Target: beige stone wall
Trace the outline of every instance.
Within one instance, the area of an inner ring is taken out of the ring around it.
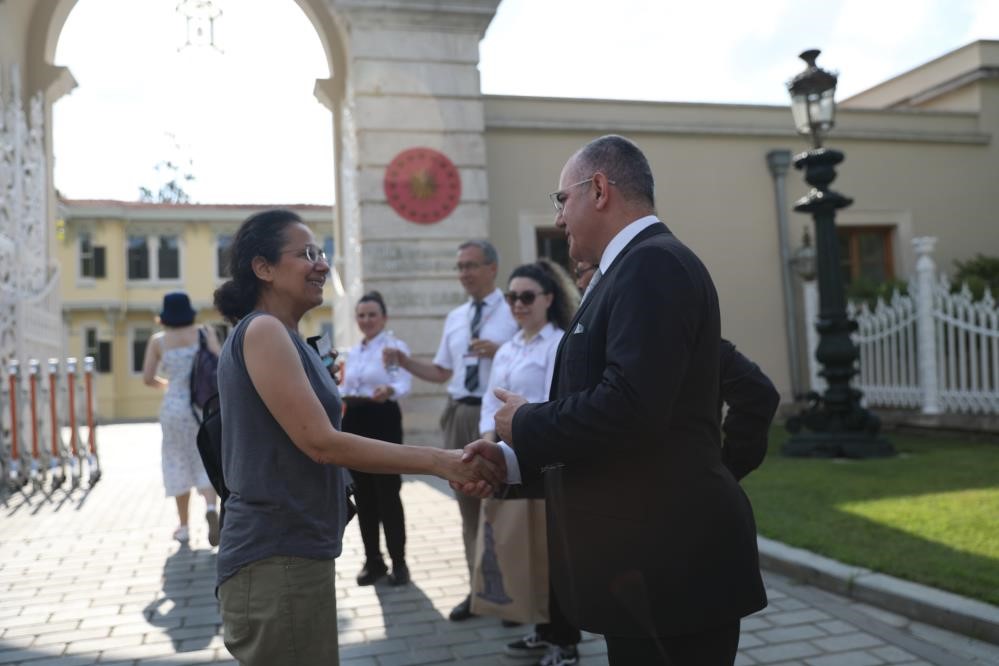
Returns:
[[[764,156],[772,149],[805,150],[807,143],[792,132],[787,108],[724,106],[486,97],[491,234],[501,250],[503,277],[518,263],[534,260],[533,226],[553,225],[553,212],[546,194],[557,188],[559,172],[566,158],[586,141],[612,131],[635,139],[648,156],[657,178],[657,205],[667,226],[698,253],[714,275],[722,309],[723,332],[765,368],[788,398],[790,385],[779,261],[774,187]],[[982,114],[911,111],[843,111],[829,144],[847,154],[834,187],[856,201],[837,218],[841,225],[886,224],[894,227],[896,276],[905,279],[914,267],[910,239],[923,235],[939,236],[936,258],[942,269],[977,252],[999,252],[999,227],[988,196],[999,172],[999,150],[992,139],[999,127],[999,82],[985,82],[981,86]],[[791,169],[787,175],[788,207],[807,191],[800,172]],[[796,246],[809,217],[791,212],[791,240]]]

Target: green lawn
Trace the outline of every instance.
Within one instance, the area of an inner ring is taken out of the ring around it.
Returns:
[[[769,455],[763,465],[742,482],[753,504],[761,535],[845,562],[999,605],[999,442],[978,442],[954,436],[935,437],[889,434],[899,454],[896,458],[859,461],[785,458],[778,453],[788,434],[776,426],[771,434]]]

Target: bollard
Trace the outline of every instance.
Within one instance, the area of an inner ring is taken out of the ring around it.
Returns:
[[[15,360],[9,360],[7,369],[9,388],[10,428],[11,439],[8,477],[5,481],[10,491],[20,489],[20,464],[19,439],[20,435],[18,427],[17,401],[19,370],[19,362]]]
[[[58,397],[57,382],[57,377],[59,366],[59,358],[48,358],[48,365],[50,422],[51,426],[51,456],[50,467],[53,489],[60,487],[64,483],[66,476],[64,462],[60,449],[60,437],[57,404]]]
[[[43,481],[41,470],[41,465],[39,441],[40,435],[39,430],[38,407],[38,388],[37,383],[40,370],[40,362],[32,358],[29,362],[29,383],[31,426],[31,453],[30,480],[34,491],[41,489]]]
[[[93,376],[95,365],[95,359],[91,356],[86,356],[83,361],[84,372],[86,415],[88,431],[88,466],[90,487],[94,487],[101,477],[101,471],[97,454],[96,432],[93,384]]]
[[[69,454],[71,473],[71,488],[78,488],[81,482],[82,468],[79,452],[75,397],[75,380],[77,361],[76,357],[67,357],[66,362],[66,374],[68,405],[68,424],[70,432],[69,445]]]

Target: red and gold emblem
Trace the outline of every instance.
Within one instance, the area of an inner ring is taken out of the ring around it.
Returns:
[[[429,148],[419,147],[402,151],[389,164],[384,179],[384,190],[388,203],[401,217],[412,222],[427,224],[436,223],[450,215],[458,204],[461,194],[461,183],[459,171],[445,154]]]

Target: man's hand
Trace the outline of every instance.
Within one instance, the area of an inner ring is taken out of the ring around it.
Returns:
[[[510,391],[497,387],[494,391],[495,396],[505,403],[495,415],[495,429],[499,439],[507,443],[508,445],[513,446],[512,431],[512,425],[514,414],[520,407],[528,402],[524,397]]]
[[[500,346],[499,344],[488,339],[476,338],[471,341],[469,348],[471,352],[480,357],[492,359]]]
[[[378,385],[373,391],[371,399],[378,403],[383,403],[387,400],[394,394],[394,390],[391,386],[385,385]]]
[[[461,483],[453,481],[450,484],[453,489],[464,494],[482,499],[493,495],[494,487],[498,487],[506,477],[506,461],[502,451],[498,445],[485,439],[479,439],[465,446],[462,456],[463,463],[473,465],[477,463],[486,465],[488,470],[495,470],[498,474],[500,483],[496,483],[496,476],[492,480],[492,484],[482,481],[476,481]]]
[[[406,361],[408,360],[408,356],[403,352],[397,348],[384,347],[382,353],[383,363],[386,367],[397,366],[406,369]]]

